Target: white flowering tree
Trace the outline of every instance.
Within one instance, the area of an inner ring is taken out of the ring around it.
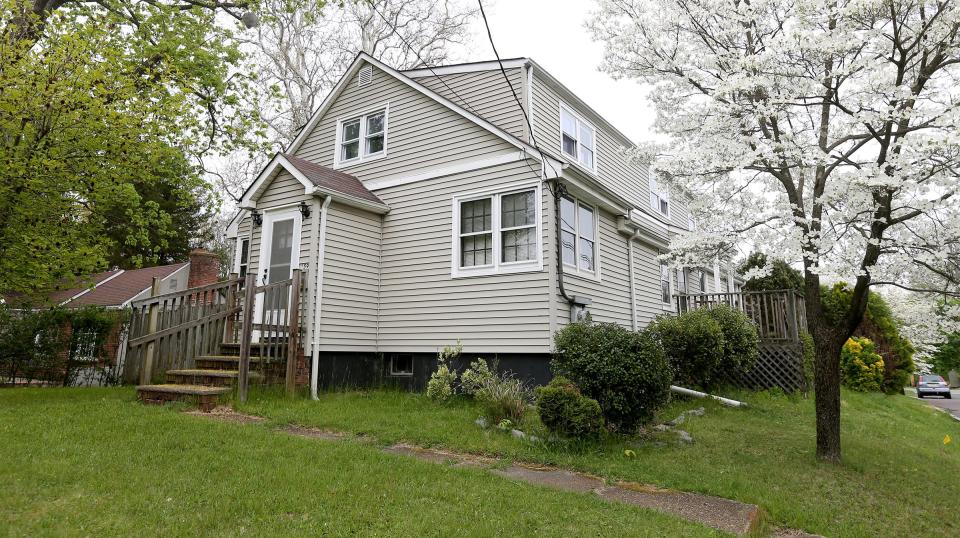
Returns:
[[[815,379],[818,457],[831,461],[840,461],[839,349],[863,318],[870,287],[883,284],[915,291],[955,295],[960,266],[960,196],[960,133],[957,129],[960,92],[960,9],[951,1],[848,0],[600,0],[588,27],[605,46],[603,69],[614,76],[632,78],[655,85],[652,97],[658,114],[656,126],[671,142],[656,149],[656,168],[661,180],[691,197],[700,232],[678,242],[676,247],[687,259],[721,254],[744,240],[780,257],[803,262],[808,328],[816,341]],[[842,320],[828,320],[820,302],[820,281],[844,280],[853,287],[852,306]]]

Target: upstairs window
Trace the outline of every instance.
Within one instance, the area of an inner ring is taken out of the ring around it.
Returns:
[[[454,236],[455,242],[453,276],[465,276],[503,272],[537,270],[541,269],[540,208],[539,188],[528,188],[522,190],[459,198],[454,197]]]
[[[387,113],[385,107],[365,115],[341,121],[338,126],[338,139],[337,164],[347,164],[384,156],[386,147],[385,140],[387,121]]]
[[[564,197],[561,201],[561,243],[563,263],[578,272],[596,273],[596,231],[595,210],[591,207],[572,198]]]
[[[651,208],[658,212],[662,215],[669,218],[670,214],[669,191],[664,185],[660,185],[655,178],[652,169],[649,174],[649,183]]]
[[[561,148],[563,153],[592,172],[596,172],[595,128],[563,105],[560,109],[561,131]]]

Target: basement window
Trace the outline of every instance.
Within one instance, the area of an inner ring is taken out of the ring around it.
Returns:
[[[413,355],[396,355],[390,358],[390,376],[413,376]]]

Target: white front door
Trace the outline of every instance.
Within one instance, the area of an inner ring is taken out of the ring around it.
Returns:
[[[262,286],[291,278],[293,270],[299,266],[299,255],[301,224],[301,215],[297,209],[265,211],[263,222],[260,249],[260,260],[258,266],[257,285]],[[261,323],[274,321],[280,313],[279,310],[286,310],[288,298],[280,298],[273,294],[261,294],[257,298],[258,304],[256,322]]]

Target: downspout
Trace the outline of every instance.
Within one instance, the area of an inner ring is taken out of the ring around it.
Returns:
[[[562,259],[562,242],[561,238],[562,234],[561,211],[561,199],[566,194],[566,190],[558,177],[554,181],[554,188],[552,189],[554,196],[555,226],[556,240],[556,252],[558,289],[561,296],[571,305],[575,304],[574,299],[567,295],[564,286],[564,273]]]
[[[311,399],[318,400],[319,353],[319,343],[318,336],[320,327],[322,308],[322,291],[328,209],[333,197],[327,195],[321,207],[318,241],[317,265],[315,283],[315,298],[313,338],[311,369]]]
[[[631,236],[627,236],[629,281],[630,289],[631,313],[632,328],[633,332],[638,330],[638,316],[636,302],[635,282],[634,263],[634,241],[638,238],[640,231],[639,226]]]

